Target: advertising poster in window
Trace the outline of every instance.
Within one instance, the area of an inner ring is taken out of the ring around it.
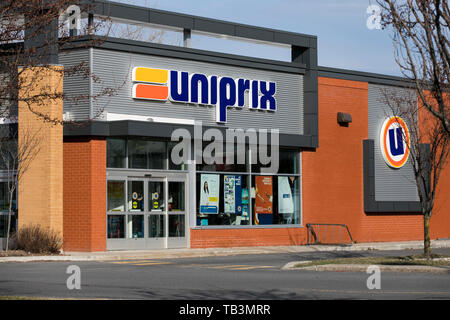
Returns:
[[[255,214],[273,214],[273,204],[272,181],[272,176],[255,176],[255,188],[256,186],[255,195]]]
[[[247,217],[249,212],[248,206],[249,202],[249,192],[247,188],[243,188],[242,191],[242,215],[243,217]]]
[[[236,214],[240,215],[242,212],[242,191],[241,176],[233,175],[224,175],[224,212],[227,213]]]
[[[218,214],[219,202],[219,186],[220,188],[219,179],[220,175],[210,174],[201,174],[200,197],[200,214]]]
[[[281,214],[288,215],[294,213],[293,190],[293,186],[294,186],[293,182],[291,183],[289,178],[282,176],[284,177],[279,176],[278,179],[278,203],[279,213]]]

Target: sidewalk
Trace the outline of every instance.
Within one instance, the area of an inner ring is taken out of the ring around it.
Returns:
[[[7,257],[0,257],[0,262],[22,262],[45,261],[97,261],[120,260],[145,259],[167,259],[218,256],[224,256],[244,254],[263,254],[286,253],[316,252],[327,251],[355,251],[378,250],[392,250],[419,249],[423,249],[423,241],[409,241],[407,242],[360,243],[349,245],[318,245],[284,246],[252,247],[217,248],[195,249],[186,248],[182,249],[139,250],[127,251],[87,252],[66,252],[62,255],[56,256],[29,256]],[[443,240],[435,240],[431,241],[432,248],[450,248],[450,238]]]

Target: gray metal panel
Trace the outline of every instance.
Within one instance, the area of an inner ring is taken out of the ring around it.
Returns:
[[[162,44],[115,38],[105,38],[84,36],[72,41],[72,44],[78,46],[85,46],[123,52],[150,55],[189,60],[206,62],[208,63],[230,65],[265,70],[292,73],[304,74],[307,66],[300,62],[288,62],[250,57],[239,55],[222,53]],[[94,39],[98,43],[91,43]],[[66,49],[71,49],[68,45]]]
[[[411,157],[408,161],[401,169],[393,169],[387,166],[383,158],[379,145],[379,134],[382,125],[385,119],[392,114],[390,107],[383,103],[385,90],[394,90],[396,95],[407,95],[407,89],[398,87],[370,84],[369,82],[368,97],[368,111],[369,139],[374,139],[375,159],[375,201],[419,201],[413,170],[411,164]]]
[[[421,214],[421,207],[419,201],[375,201],[375,169],[374,164],[375,152],[374,139],[367,139],[363,141],[363,172],[364,194],[364,211],[369,214]]]
[[[159,10],[138,6],[101,0],[85,0],[81,2],[92,5],[91,13],[99,15],[107,16],[111,18],[117,18],[126,19],[143,22],[147,22],[175,27],[235,36],[245,37],[252,39],[266,41],[276,41],[280,43],[290,44],[300,46],[315,45],[316,36],[283,31],[241,24],[195,16]]]
[[[122,121],[109,121],[95,120],[81,125],[69,123],[64,126],[64,137],[98,136],[96,137],[133,136],[148,137],[155,138],[170,139],[173,131],[179,128],[187,129],[193,138],[194,132],[194,126],[143,121],[124,120]],[[281,133],[279,137],[280,146],[286,147],[303,148],[310,148],[314,147],[311,136],[285,134]],[[0,135],[12,134],[17,130],[17,126],[5,125],[0,125]],[[226,127],[218,127],[224,136],[226,134]],[[212,127],[203,126],[203,131],[210,129]],[[272,140],[269,134],[268,141]]]
[[[65,112],[69,112],[73,120],[85,120],[90,118],[90,110],[89,99],[85,98],[89,93],[89,77],[85,77],[78,73],[71,75],[64,74],[63,87],[64,93],[69,98],[64,100],[63,108]],[[59,52],[59,63],[67,68],[79,65],[82,63],[89,67],[89,49],[81,49],[79,50],[67,50]],[[83,97],[83,99],[79,98]]]
[[[209,75],[228,76],[235,78],[241,78],[273,81],[277,82],[277,91],[276,95],[278,108],[276,112],[253,110],[246,108],[228,108],[228,121],[226,126],[231,128],[280,129],[280,133],[297,134],[303,134],[303,76],[298,74],[277,72],[196,61],[155,56],[129,53],[95,48],[93,54],[94,64],[94,73],[102,79],[102,83],[93,83],[94,95],[105,87],[111,87],[118,88],[117,94],[111,97],[102,97],[93,105],[95,114],[98,108],[103,108],[107,112],[137,115],[201,120],[205,126],[217,126],[215,107],[208,107],[175,103],[131,99],[132,86],[131,77],[133,68],[137,66],[185,71],[192,73],[199,72]]]
[[[374,84],[387,85],[402,87],[412,88],[414,87],[414,83],[406,78],[380,74],[364,72],[344,69],[318,66],[318,73],[320,77],[323,77],[340,79],[366,82]]]

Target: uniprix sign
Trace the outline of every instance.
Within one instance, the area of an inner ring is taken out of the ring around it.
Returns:
[[[136,67],[133,70],[133,79],[134,84],[132,90],[132,97],[136,99],[142,99],[164,101],[170,100],[174,102],[216,106],[216,122],[221,123],[227,123],[227,108],[232,107],[243,108],[245,104],[245,97],[248,93],[248,103],[250,109],[259,110],[276,111],[277,107],[277,102],[275,97],[276,91],[276,82],[245,79],[244,78],[234,79],[230,77],[221,77],[213,75],[208,76],[201,73],[190,73],[182,71]]]
[[[385,120],[380,131],[380,147],[383,158],[388,165],[393,168],[400,168],[407,162],[409,154],[409,150],[410,136],[408,128],[406,124],[402,118],[393,116]]]

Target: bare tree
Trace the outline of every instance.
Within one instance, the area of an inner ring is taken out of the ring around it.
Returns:
[[[8,252],[11,226],[11,220],[13,209],[13,199],[19,184],[34,158],[36,157],[40,150],[40,131],[32,131],[29,129],[21,130],[19,143],[17,135],[17,131],[12,131],[8,128],[4,127],[2,131],[4,131],[0,140],[0,158],[3,172],[6,176],[8,191],[8,217],[6,239],[6,250]]]
[[[449,79],[450,57],[449,47],[450,31],[450,12],[447,0],[375,0],[381,8],[381,19],[383,28],[391,28],[393,32],[393,40],[395,48],[395,58],[404,76],[412,80],[421,103],[430,113],[434,117],[441,122],[442,128],[450,139],[450,110]]]
[[[101,43],[103,37],[95,37],[81,44],[76,44],[73,40],[82,35],[94,35],[98,29],[108,27],[108,18],[93,20],[92,15],[78,26],[78,34],[68,28],[72,19],[81,22],[79,13],[83,12],[86,18],[86,13],[91,12],[91,5],[85,1],[61,0],[31,0],[27,1],[1,0],[0,6],[0,130],[6,132],[0,139],[0,160],[2,164],[1,170],[7,181],[9,204],[6,230],[6,250],[8,250],[11,230],[11,218],[13,210],[13,198],[19,183],[31,162],[39,152],[40,134],[24,127],[18,132],[17,126],[19,104],[43,121],[55,125],[62,125],[67,122],[60,116],[53,116],[47,106],[58,101],[70,102],[75,105],[80,102],[92,98],[92,93],[88,92],[77,95],[69,95],[56,87],[42,86],[42,80],[51,72],[57,73],[62,77],[75,77],[98,82],[102,81],[90,70],[88,61],[80,61],[73,65],[62,68],[53,68],[58,62],[58,56],[63,50],[80,49]],[[96,97],[103,95],[113,95],[117,88],[108,87],[97,93]]]
[[[397,117],[397,122],[400,126],[400,118],[406,122],[408,127],[408,132],[402,131],[402,138],[406,143],[409,153],[411,166],[413,171],[424,221],[424,256],[431,257],[430,229],[430,220],[432,216],[440,175],[448,163],[448,158],[450,150],[450,140],[442,122],[438,119],[425,107],[421,103],[417,96],[416,90],[412,89],[407,90],[407,94],[400,95],[395,89],[382,91],[384,103],[388,106],[393,116]]]
[[[72,49],[81,49],[100,44],[108,34],[112,24],[108,17],[98,17],[94,19],[92,14],[87,18],[82,19],[80,14],[76,20],[80,21],[77,33],[67,27],[75,17],[70,14],[79,13],[71,10],[75,5],[85,17],[93,8],[89,1],[67,0],[31,0],[27,1],[3,0],[0,4],[0,119],[10,119],[16,117],[19,102],[23,102],[29,110],[45,122],[59,124],[68,123],[57,117],[49,116],[45,109],[34,107],[48,104],[52,101],[62,100],[76,105],[82,101],[101,97],[114,95],[123,84],[114,87],[106,86],[100,91],[94,94],[90,92],[74,95],[48,88],[45,92],[36,90],[36,85],[46,73],[45,68],[55,70],[52,66],[58,62],[58,55],[63,52],[68,52]],[[66,78],[71,77],[78,77],[98,83],[103,81],[90,70],[88,61],[80,61],[75,64],[56,71]],[[37,66],[43,70],[32,75],[28,74],[25,82],[22,73]],[[82,35],[96,35],[88,41],[76,42],[72,41]],[[104,111],[99,107],[94,119]],[[98,35],[98,30],[102,30],[102,36]]]

